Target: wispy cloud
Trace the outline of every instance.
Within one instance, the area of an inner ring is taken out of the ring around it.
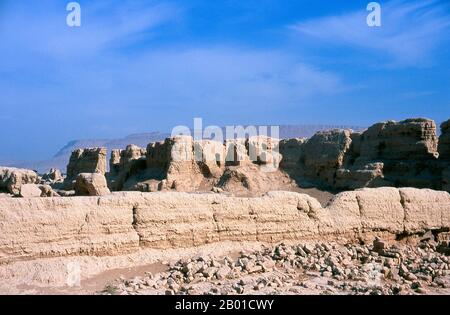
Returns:
[[[279,51],[263,51],[240,47],[222,46],[204,46],[173,49],[167,48],[144,52],[131,58],[119,55],[104,57],[101,62],[94,61],[85,61],[69,65],[58,63],[61,67],[58,71],[51,73],[51,80],[42,82],[37,86],[27,86],[27,82],[10,86],[0,78],[0,91],[5,97],[4,104],[9,105],[12,111],[15,106],[26,103],[30,98],[46,105],[44,109],[55,112],[63,110],[50,104],[64,104],[63,108],[66,113],[75,108],[77,113],[89,117],[103,118],[119,121],[125,116],[116,114],[126,109],[129,116],[152,112],[176,111],[177,119],[183,116],[189,121],[195,114],[215,116],[219,113],[230,120],[237,117],[235,113],[240,112],[239,118],[245,120],[260,119],[265,115],[261,110],[274,112],[286,106],[300,106],[317,98],[338,94],[346,89],[343,79],[336,74],[302,62],[301,58]],[[134,121],[145,129],[144,124],[148,122],[145,114]],[[166,126],[177,122],[170,117],[164,117]],[[21,95],[19,91],[27,89],[27,95]],[[34,103],[26,106],[32,107]]]
[[[101,52],[110,49],[117,49],[138,42],[144,34],[147,39],[150,38],[154,29],[174,19],[178,16],[180,8],[166,3],[156,3],[152,1],[144,2],[107,0],[98,2],[88,1],[82,3],[81,11],[82,23],[81,27],[70,28],[66,24],[66,16],[65,5],[60,1],[46,1],[36,8],[30,9],[29,5],[19,2],[8,1],[6,16],[7,20],[0,24],[0,34],[2,41],[9,44],[3,47],[10,50],[39,54],[52,58],[66,59],[86,56],[92,57]]]
[[[2,114],[18,119],[16,123],[4,121],[5,136],[0,139],[0,147],[10,138],[24,139],[29,136],[30,128],[39,116],[39,133],[32,133],[36,144],[56,147],[70,139],[96,137],[116,137],[131,132],[158,130],[170,130],[174,125],[191,123],[193,117],[200,116],[209,119],[213,124],[271,122],[286,116],[286,108],[299,108],[327,96],[331,97],[346,88],[342,78],[336,74],[305,62],[302,57],[281,49],[271,48],[254,48],[234,43],[176,43],[148,45],[153,36],[160,36],[158,27],[175,22],[183,10],[172,5],[143,1],[119,5],[121,1],[91,2],[82,5],[82,27],[70,28],[65,25],[65,7],[48,0],[49,5],[33,10],[17,4],[6,13],[0,27],[2,46],[0,53],[0,103]]]
[[[290,26],[295,31],[310,38],[333,44],[342,45],[367,50],[385,57],[391,65],[400,66],[422,65],[430,61],[432,54],[441,43],[450,38],[450,15],[448,11],[448,5],[440,1],[429,0],[397,1],[393,0],[382,5],[382,26],[378,28],[371,28],[367,26],[366,19],[368,12],[363,9],[340,16],[330,16],[297,23]]]
[[[367,59],[368,54],[348,54],[346,49],[333,49],[332,63],[344,55],[350,56],[344,69],[330,65],[328,58],[314,58],[324,51],[315,47],[317,40],[373,52],[384,56],[395,65],[415,65],[428,60],[445,37],[449,24],[445,6],[440,2],[391,2],[383,6],[383,28],[370,30],[365,23],[367,13],[364,9],[344,16],[316,19],[293,25],[295,32],[311,39],[314,49],[308,46],[301,52],[288,41],[284,27],[288,20],[279,22],[281,41],[275,42],[266,36],[260,24],[251,25],[246,22],[241,27],[254,28],[250,35],[260,34],[258,44],[236,31],[216,33],[215,26],[226,24],[229,15],[195,16],[195,22],[191,17],[193,9],[185,1],[80,0],[82,8],[82,28],[68,28],[66,22],[65,1],[44,0],[31,7],[23,1],[0,0],[0,113],[3,135],[0,139],[0,146],[17,157],[29,154],[30,149],[21,145],[25,141],[43,156],[55,150],[69,139],[122,136],[127,133],[156,130],[170,130],[174,125],[191,123],[193,117],[202,116],[208,123],[219,124],[322,122],[339,122],[364,123],[368,120],[391,117],[393,113],[405,115],[412,111],[413,100],[435,98],[434,107],[416,103],[415,113],[435,109],[436,116],[449,114],[439,100],[448,94],[446,87],[435,87],[436,83],[445,82],[445,69],[434,69],[427,75],[435,80],[421,84],[421,75],[399,73],[395,78],[393,72],[377,71],[375,78],[370,77],[372,69],[354,70],[359,65],[354,56]],[[390,104],[399,89],[409,94],[411,90],[436,91],[436,94],[412,94],[404,106],[383,106],[384,102]],[[209,20],[210,30],[199,29],[204,25],[203,19]],[[417,89],[411,88],[410,76],[415,76]],[[402,75],[407,76],[406,83],[401,84]],[[392,87],[388,78],[399,84]],[[217,0],[218,12],[223,4]],[[357,82],[349,82],[357,75]],[[379,99],[373,93],[383,94]]]
[[[0,78],[0,89],[10,105],[18,105],[22,97],[18,95],[20,90],[27,90],[27,98],[33,95],[34,99],[44,102],[50,98],[60,97],[63,104],[66,99],[66,93],[76,91],[78,106],[87,108],[86,103],[97,103],[96,108],[124,107],[123,103],[128,103],[131,107],[144,102],[151,107],[171,107],[196,109],[200,112],[215,108],[256,108],[260,106],[275,107],[298,104],[322,95],[331,95],[345,89],[343,81],[338,75],[303,62],[302,58],[281,50],[269,49],[254,49],[237,45],[201,44],[177,46],[139,46],[125,53],[120,50],[124,47],[150,39],[155,28],[171,22],[182,14],[183,8],[163,2],[145,1],[108,1],[82,3],[82,27],[70,28],[65,25],[65,8],[54,1],[46,1],[47,6],[32,11],[20,4],[10,10],[6,27],[0,28],[1,37],[6,48],[0,56],[7,54],[9,48],[15,58],[1,58],[0,65],[4,65],[2,72],[16,83],[14,87]],[[23,27],[25,22],[38,27]],[[27,73],[27,79],[20,75],[22,71]],[[44,14],[39,14],[44,10],[48,11]]]
[[[276,107],[288,103],[294,104],[319,95],[338,93],[343,87],[343,83],[340,77],[333,73],[319,69],[304,63],[299,59],[282,52],[274,51],[261,51],[239,47],[207,47],[203,48],[190,48],[181,51],[175,50],[164,50],[148,53],[137,59],[127,64],[127,68],[122,68],[123,76],[127,77],[126,73],[133,73],[128,82],[164,99],[171,98],[174,103],[177,99],[188,100],[190,105],[196,104],[205,109],[209,106],[214,109],[221,105],[230,108],[241,108],[245,106],[249,108],[257,108],[263,105],[271,107]]]

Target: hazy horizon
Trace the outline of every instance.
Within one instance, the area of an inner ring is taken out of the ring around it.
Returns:
[[[26,162],[37,162],[46,161],[59,156],[60,155],[67,155],[67,150],[73,148],[74,145],[85,144],[82,148],[97,146],[105,146],[102,144],[94,144],[98,142],[119,142],[121,145],[106,146],[109,152],[111,149],[124,149],[128,145],[134,144],[145,148],[147,144],[155,141],[154,139],[160,136],[162,141],[166,138],[171,136],[171,131],[144,131],[142,132],[119,136],[116,138],[94,138],[68,139],[63,146],[52,152],[47,152],[48,154],[41,159],[37,159],[32,156],[28,156],[28,158],[18,159],[4,159],[0,158],[0,165],[16,167],[21,168],[25,166],[19,164]],[[353,130],[358,131],[364,130],[367,126],[323,125],[316,125],[302,124],[300,125],[276,125],[282,129],[282,136],[290,133],[286,128],[294,128],[294,134],[298,133],[299,128],[303,130],[316,129],[324,130],[336,128],[353,128]],[[133,141],[135,137],[143,138],[144,134],[149,136],[148,140],[141,143],[137,143]],[[292,135],[291,136],[282,138],[294,138],[300,136]],[[191,131],[191,135],[194,136],[194,129],[190,127]],[[252,126],[256,125],[244,124],[243,127]],[[224,134],[227,126],[222,126]],[[268,135],[270,136],[270,126],[268,126]],[[315,132],[307,132],[312,136]],[[238,128],[241,126],[232,126]],[[33,168],[28,166],[24,168]]]
[[[0,123],[2,127],[0,160],[41,160],[51,156],[69,141],[77,139],[119,138],[130,134],[155,131],[168,132],[176,125],[191,125],[195,117],[202,117],[205,125],[343,125],[368,126],[379,121],[423,117],[434,119],[438,124],[450,118],[450,4],[445,1],[382,1],[382,27],[369,28],[366,23],[368,0],[330,2],[306,0],[284,3],[275,0],[219,1],[182,0],[150,1],[77,1],[81,7],[81,27],[67,27],[67,0],[21,1],[3,0],[0,5],[0,38],[2,42],[0,53]]]

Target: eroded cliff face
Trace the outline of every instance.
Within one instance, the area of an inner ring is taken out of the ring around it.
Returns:
[[[229,197],[218,194],[158,193],[121,192],[101,197],[33,198],[0,198],[0,263],[7,263],[19,260],[77,255],[110,256],[136,251],[141,248],[169,249],[191,247],[223,241],[258,241],[274,243],[285,240],[320,239],[342,235],[352,235],[383,231],[394,234],[404,234],[424,232],[428,230],[445,230],[450,228],[450,196],[447,192],[406,188],[379,188],[345,192],[337,195],[327,207],[322,207],[317,200],[307,195],[290,192],[271,192],[260,198],[247,198]]]
[[[315,187],[337,191],[369,187],[410,187],[449,190],[450,156],[449,121],[441,125],[442,133],[439,142],[436,133],[436,126],[433,120],[418,118],[397,122],[391,121],[375,124],[362,133],[355,133],[351,130],[333,130],[320,132],[309,139],[289,139],[281,141],[266,137],[255,137],[248,139],[237,139],[229,140],[224,144],[212,141],[196,142],[190,137],[176,137],[161,143],[152,143],[147,147],[146,166],[144,170],[142,160],[137,172],[131,172],[124,166],[120,169],[127,174],[130,184],[124,186],[124,190],[156,191],[161,190],[192,191],[207,191],[215,188],[238,195],[260,195],[270,190],[291,190],[296,187]],[[267,172],[263,166],[272,166],[274,170]]]
[[[107,168],[106,158],[107,152],[107,148],[87,148],[85,149],[80,149],[73,151],[67,166],[67,172],[64,185],[67,190],[73,189],[77,176],[82,173],[97,173],[103,175],[105,175]]]
[[[436,134],[436,126],[433,120],[418,118],[397,122],[391,121],[375,124],[362,133],[338,129],[319,132],[309,139],[294,139],[280,140],[262,136],[252,137],[248,139],[231,139],[222,143],[209,140],[195,141],[191,136],[177,136],[161,142],[151,143],[144,149],[131,144],[124,150],[113,150],[110,159],[110,171],[106,175],[109,189],[113,191],[139,191],[144,192],[167,191],[194,192],[225,192],[240,196],[260,196],[271,190],[283,190],[290,191],[305,187],[315,187],[323,190],[340,191],[369,187],[405,187],[426,188],[450,191],[450,121],[443,123],[441,127],[442,133],[439,140]],[[82,173],[92,173],[106,174],[106,149],[95,148],[74,151],[67,169],[66,190],[73,189],[75,178]]]
[[[441,189],[448,190],[447,178],[449,163],[448,153],[449,141],[448,121],[441,126],[442,134],[439,140],[436,134],[436,126],[433,120],[419,118],[397,122],[391,121],[375,124],[362,133],[354,133],[350,130],[334,130],[319,133],[304,142],[291,143],[290,152],[280,146],[281,154],[288,153],[288,163],[281,163],[283,170],[290,174],[301,185],[309,185],[336,190],[345,190],[366,187],[408,187]],[[297,156],[293,157],[291,152],[297,152]],[[291,148],[294,144],[297,148]]]
[[[262,194],[272,189],[281,189],[290,187],[292,183],[289,177],[278,169],[282,157],[278,152],[278,140],[267,137],[252,137],[248,139],[239,139],[229,140],[224,143],[209,140],[195,141],[189,136],[177,136],[158,143],[150,143],[145,151],[135,146],[130,146],[124,151],[113,151],[110,164],[112,169],[107,176],[112,189],[118,191],[136,191],[149,192],[160,191],[205,192],[215,190],[220,191],[224,190],[241,195],[253,195]],[[134,152],[142,152],[139,154],[131,154]]]

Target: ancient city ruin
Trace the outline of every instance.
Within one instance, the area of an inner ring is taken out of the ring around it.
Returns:
[[[393,309],[392,299],[379,299],[358,307],[340,298],[321,303],[308,295],[414,295],[414,299],[395,299],[400,310],[414,309],[430,295],[450,296],[450,71],[450,0],[325,1],[233,0],[117,0],[89,1],[67,0],[24,1],[0,0],[0,292],[14,311],[18,305],[10,295],[34,296],[37,304],[22,303],[24,307],[46,312],[51,309],[80,313],[94,308],[78,302],[54,308],[54,295],[91,295],[110,300],[98,303],[100,311],[125,305],[120,296],[141,296],[149,313],[270,312],[285,314],[327,307],[364,312],[368,309]],[[132,304],[125,309],[135,311],[137,298],[127,298]],[[45,304],[43,295],[50,295],[53,301]],[[386,300],[385,308],[377,301]]]
[[[55,287],[67,287],[68,263],[76,263],[83,271],[83,281],[109,270],[169,261],[158,273],[97,287],[97,293],[118,294],[240,294],[252,292],[293,294],[330,292],[395,294],[406,293],[448,292],[450,271],[449,249],[450,212],[450,120],[441,124],[439,137],[435,122],[427,119],[409,119],[399,122],[390,121],[376,124],[361,133],[350,130],[332,130],[320,132],[308,139],[277,139],[262,137],[228,140],[224,143],[207,140],[197,142],[188,136],[178,136],[140,148],[131,144],[124,149],[114,148],[107,163],[107,148],[87,148],[73,151],[65,171],[54,169],[40,175],[30,170],[0,167],[0,275],[3,283],[15,283],[17,287],[9,285],[0,289],[12,293],[25,282],[37,291]],[[296,274],[303,273],[328,280],[324,286],[312,281],[296,281]],[[241,251],[236,259],[225,255],[232,251]],[[192,259],[196,251],[208,254]],[[274,272],[283,269],[284,276],[276,276]],[[267,172],[268,165],[277,167]],[[218,287],[217,281],[226,283]]]

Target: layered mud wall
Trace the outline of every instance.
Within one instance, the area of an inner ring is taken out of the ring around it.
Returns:
[[[83,255],[110,256],[136,251],[145,248],[165,249],[184,248],[222,241],[252,241],[275,242],[308,238],[322,238],[351,233],[382,231],[398,234],[420,233],[429,230],[445,230],[450,228],[450,194],[446,192],[408,188],[380,188],[346,192],[337,195],[324,209],[317,200],[307,195],[289,192],[271,192],[261,198],[245,198],[229,197],[218,194],[157,193],[121,192],[102,197],[34,198],[0,198],[0,263],[39,258]]]

